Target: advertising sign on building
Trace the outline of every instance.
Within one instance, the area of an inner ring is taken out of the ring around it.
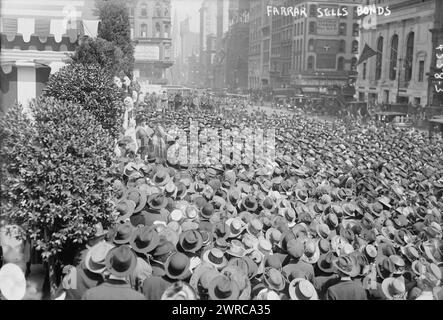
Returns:
[[[338,35],[338,20],[337,18],[333,18],[329,19],[327,18],[323,18],[321,19],[317,19],[317,34],[320,35]]]
[[[157,45],[152,45],[140,44],[135,47],[135,49],[134,56],[135,60],[159,60],[160,58],[160,53],[159,46]]]

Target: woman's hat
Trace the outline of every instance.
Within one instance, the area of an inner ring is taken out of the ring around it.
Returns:
[[[221,250],[217,248],[213,248],[204,252],[202,258],[203,261],[208,263],[220,270],[226,266],[228,262],[226,258]]]
[[[130,247],[126,245],[121,245],[114,248],[109,251],[105,259],[106,269],[112,274],[119,277],[125,277],[131,274],[134,270],[136,266],[137,262],[137,258],[136,254],[132,251]]]
[[[131,238],[130,244],[133,250],[139,253],[143,253],[145,254],[150,252],[155,249],[159,242],[159,236],[157,232],[154,227],[150,226],[143,226],[145,227],[138,228],[134,231],[132,239]]]
[[[105,260],[108,253],[115,246],[104,241],[101,241],[95,245],[88,250],[84,259],[85,263],[85,267],[90,271],[94,273],[101,274],[106,268]]]
[[[289,287],[288,289],[291,300],[318,300],[318,295],[312,283],[307,280],[303,278],[295,278],[290,282]]]
[[[180,235],[179,242],[182,249],[186,252],[194,253],[200,249],[202,248],[203,242],[202,236],[200,232],[196,230],[189,230],[182,232]]]
[[[280,271],[274,268],[265,268],[264,273],[264,278],[263,278],[265,283],[269,288],[278,292],[282,291],[285,287],[286,283],[285,279]]]
[[[240,294],[240,290],[238,284],[226,275],[220,275],[213,278],[209,284],[208,292],[211,300],[237,300]]]
[[[176,280],[182,280],[186,279],[191,276],[190,265],[190,259],[184,254],[179,252],[175,252],[166,260],[165,265],[165,272],[168,278]]]
[[[406,298],[406,288],[404,282],[398,278],[397,278],[390,277],[383,280],[381,287],[383,293],[388,300],[405,300]]]

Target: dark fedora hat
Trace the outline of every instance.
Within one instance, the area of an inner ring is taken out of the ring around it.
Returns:
[[[200,249],[202,249],[201,248],[203,244],[203,240],[202,236],[200,232],[196,230],[188,230],[186,231],[181,233],[179,239],[180,247],[186,252],[194,253]]]
[[[240,289],[238,284],[234,280],[229,277],[225,275],[220,275],[213,278],[209,284],[208,293],[211,300],[238,300],[240,293]]]
[[[190,259],[184,253],[176,252],[170,255],[165,263],[165,272],[167,277],[171,279],[178,280],[183,280],[188,278],[191,276],[190,263]]]
[[[155,249],[159,242],[159,236],[157,232],[153,226],[144,226],[136,229],[130,242],[130,244],[133,250],[140,253],[148,253]]]
[[[155,193],[155,194],[150,195],[147,200],[150,212],[151,211],[160,211],[160,210],[165,208],[168,204],[168,200],[167,199],[163,194],[159,193]]]
[[[132,251],[130,247],[125,245],[121,245],[110,250],[107,255],[105,260],[105,264],[108,271],[112,274],[119,277],[125,277],[131,274],[135,268],[137,263],[137,258],[136,254]]]
[[[173,243],[167,240],[166,238],[160,237],[159,242],[155,249],[151,253],[154,259],[160,262],[164,263],[170,255],[176,252],[176,248]]]

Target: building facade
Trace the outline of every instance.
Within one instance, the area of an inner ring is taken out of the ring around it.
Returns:
[[[147,81],[151,84],[167,84],[167,74],[168,70],[174,63],[172,48],[171,9],[171,5],[170,0],[132,0],[127,2],[130,17],[132,38],[135,44],[134,59],[135,57],[134,76],[141,81]]]
[[[262,20],[264,1],[260,0],[258,1],[253,1],[250,3],[249,26],[249,45],[248,68],[248,89],[261,89],[261,80],[262,50]]]
[[[333,88],[341,88],[354,85],[357,75],[357,66],[360,43],[360,30],[361,18],[357,13],[357,6],[365,4],[364,0],[344,0],[342,1],[296,1],[296,6],[306,13],[295,17],[292,29],[292,60],[290,64],[284,60],[286,66],[291,65],[290,87],[294,88],[301,93],[307,93],[316,92],[327,93]],[[287,29],[283,29],[287,33],[291,34]],[[327,12],[332,13],[328,17]],[[288,38],[287,34],[283,39]],[[287,78],[284,78],[286,84]]]
[[[383,5],[388,5],[392,13],[387,16],[378,16],[376,22],[376,28],[366,28],[362,30],[361,42],[370,46],[378,54],[359,64],[359,74],[356,87],[359,100],[383,103],[410,103],[425,106],[432,103],[429,98],[432,94],[431,86],[432,78],[430,72],[432,65],[435,65],[433,50],[439,42],[443,45],[443,39],[441,31],[442,5],[441,1],[435,0],[418,0],[414,1],[398,0],[384,1]]]
[[[1,109],[4,111],[14,103],[21,103],[26,111],[30,100],[40,95],[48,80],[50,74],[59,70],[65,63],[69,53],[73,53],[78,44],[79,38],[86,34],[93,37],[97,36],[98,19],[93,15],[94,1],[74,1],[64,0],[39,3],[29,0],[20,1],[2,0],[0,11],[0,28],[1,46],[0,59],[1,63],[0,74],[1,91],[0,100]]]

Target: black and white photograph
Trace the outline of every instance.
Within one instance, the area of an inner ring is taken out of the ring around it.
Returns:
[[[0,301],[17,300],[196,300],[192,303],[175,302],[156,308],[166,316],[204,318],[215,316],[290,316],[301,302],[278,304],[260,300],[443,300],[443,0],[0,0]]]

